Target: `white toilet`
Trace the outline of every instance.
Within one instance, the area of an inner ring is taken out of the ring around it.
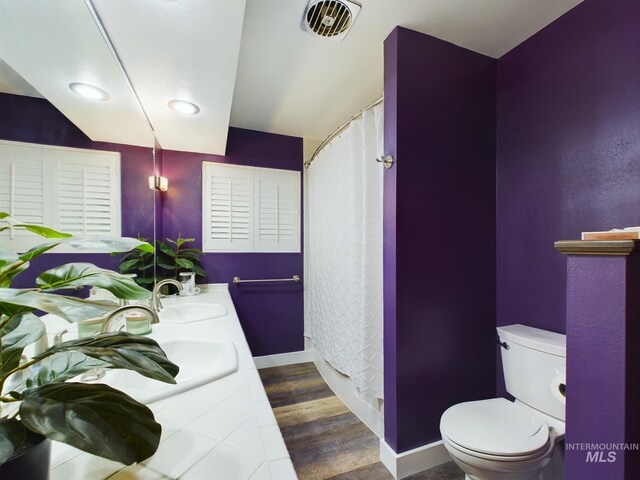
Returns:
[[[465,472],[467,480],[563,480],[563,451],[557,444],[565,437],[565,399],[566,339],[563,335],[517,324],[497,328],[501,346],[503,369],[507,391],[516,398],[514,402],[501,398],[461,403],[448,408],[441,417],[440,429],[444,445],[455,462]]]

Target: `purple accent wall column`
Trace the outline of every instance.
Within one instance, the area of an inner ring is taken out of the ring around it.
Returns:
[[[396,183],[398,168],[397,162],[392,168],[384,172],[383,235],[383,312],[384,323],[383,327],[384,383],[384,429],[385,441],[394,451],[398,452],[398,415],[397,392],[398,375],[397,366],[397,307],[396,298],[397,294],[396,261],[397,198]],[[384,149],[386,155],[392,155],[395,160],[398,156],[397,143],[398,55],[398,29],[395,29],[384,42]]]
[[[395,156],[396,163],[390,171],[385,171],[384,247],[385,329],[385,440],[398,453],[438,440],[440,415],[450,406],[463,401],[493,397],[495,390],[495,166],[496,88],[496,60],[398,26],[385,41],[385,150]]]
[[[229,283],[229,289],[241,323],[253,355],[257,356],[303,350],[303,288],[301,284],[287,283],[264,284],[259,286],[231,284],[233,276],[244,278],[283,278],[298,274],[303,278],[303,257],[302,253],[206,253],[202,259],[202,263],[208,274],[208,283]],[[202,161],[301,171],[303,159],[303,139],[235,128],[229,128],[227,151],[225,156],[180,152],[164,150],[162,154],[163,175],[169,179],[170,190],[163,195],[163,230],[161,238],[182,236],[195,237],[198,248],[202,246]]]
[[[640,1],[586,0],[498,60],[497,211],[497,326],[520,323],[561,333],[565,333],[565,261],[551,246],[557,238],[576,238],[581,231],[600,230],[640,224],[640,209],[638,205],[638,186],[640,182],[640,26]],[[499,381],[498,395],[505,393],[499,356],[496,374]]]
[[[121,152],[121,177],[122,235],[134,237],[141,236],[151,238],[153,234],[153,196],[147,185],[147,177],[152,174],[152,162],[151,149],[134,146],[92,141],[49,102],[43,99],[0,93],[0,139],[14,141],[79,148]],[[72,254],[46,254],[35,260],[30,269],[19,276],[14,283],[13,287],[30,287],[34,285],[35,277],[44,270],[73,261],[84,261],[94,263],[104,268],[117,269],[118,258],[105,254],[84,254],[80,256]]]
[[[582,449],[580,444],[635,444],[639,442],[638,406],[640,402],[638,355],[640,348],[639,322],[640,316],[640,242],[625,241],[627,248],[612,253],[603,242],[557,242],[558,249],[569,255],[567,259],[567,428],[565,446],[565,479],[570,480],[627,480],[640,478],[640,452],[618,448]],[[566,243],[585,246],[580,253],[572,253],[566,247]]]

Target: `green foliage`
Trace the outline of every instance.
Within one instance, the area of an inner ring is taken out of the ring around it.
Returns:
[[[108,288],[118,299],[143,299],[148,296],[147,292],[139,288],[136,284],[131,282],[128,278],[109,270],[100,268],[88,263],[70,263],[47,271],[43,273],[37,278],[36,283],[40,290],[44,292],[51,292],[65,288],[72,288],[89,284],[97,287]]]
[[[156,422],[150,409],[117,390],[103,384],[57,383],[25,390],[19,397],[22,401],[19,410],[20,419],[26,428],[54,440],[61,441],[90,453],[127,464],[143,461],[156,452],[162,427]]]
[[[138,284],[148,290],[152,290],[156,281],[163,279],[154,277],[154,252],[144,251],[135,248],[125,255],[121,260],[119,266],[120,273],[125,274],[136,274],[134,281]],[[139,238],[140,241],[148,241],[144,238]]]
[[[72,263],[48,270],[39,275],[33,288],[23,289],[11,288],[12,281],[29,266],[30,261],[62,243],[79,250],[106,250],[152,257],[153,247],[144,241],[129,238],[107,239],[78,238],[41,226],[25,224],[0,211],[0,232],[9,228],[23,229],[51,240],[20,255],[0,247],[0,409],[0,463],[6,462],[24,441],[28,430],[74,446],[90,453],[127,464],[144,460],[156,451],[160,439],[161,427],[155,420],[151,411],[122,392],[101,384],[66,383],[71,379],[96,367],[128,369],[154,379],[174,384],[178,369],[154,340],[119,332],[110,332],[93,337],[60,343],[26,361],[21,361],[25,347],[39,339],[45,332],[44,325],[33,311],[52,313],[72,322],[107,314],[114,309],[114,304],[61,295],[56,291],[83,286],[96,286],[108,290],[118,298],[136,300],[148,297],[149,293],[127,276],[86,263]]]
[[[190,271],[195,272],[197,276],[206,277],[207,273],[202,267],[200,263],[200,258],[204,253],[200,250],[186,245],[195,241],[195,238],[182,238],[180,234],[176,240],[166,238],[165,242],[157,241],[158,253],[158,266],[160,266],[166,278],[178,279],[179,272]]]
[[[195,272],[197,276],[206,278],[207,274],[200,264],[200,257],[204,254],[201,250],[190,247],[186,244],[196,241],[195,238],[184,238],[180,236],[175,240],[167,238],[163,241],[156,241],[156,271],[155,282],[170,278],[177,279],[180,272],[189,271]],[[140,285],[152,291],[154,282],[153,263],[153,255],[147,252],[135,250],[123,257],[119,266],[120,272],[124,274],[136,274],[135,281]]]

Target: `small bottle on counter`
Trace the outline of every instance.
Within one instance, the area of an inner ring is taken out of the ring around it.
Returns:
[[[98,317],[94,319],[83,320],[78,323],[78,338],[86,338],[98,335],[101,331],[102,326],[104,322],[104,317]]]
[[[132,312],[125,315],[126,323],[126,331],[131,334],[136,335],[145,335],[151,333],[152,330],[150,318],[146,314],[139,312]]]

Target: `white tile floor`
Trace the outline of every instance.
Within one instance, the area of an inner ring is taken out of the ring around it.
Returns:
[[[251,355],[228,292],[225,285],[212,287],[209,292],[198,297],[198,301],[208,301],[225,304],[229,312],[227,317],[201,323],[201,334],[214,338],[230,338],[238,350],[239,368],[237,372],[217,381],[190,391],[156,402],[150,406],[163,428],[161,443],[155,455],[141,464],[126,467],[121,464],[103,459],[55,442],[52,453],[51,480],[172,480],[293,480],[297,479],[284,442]],[[166,299],[165,306],[179,300]]]

